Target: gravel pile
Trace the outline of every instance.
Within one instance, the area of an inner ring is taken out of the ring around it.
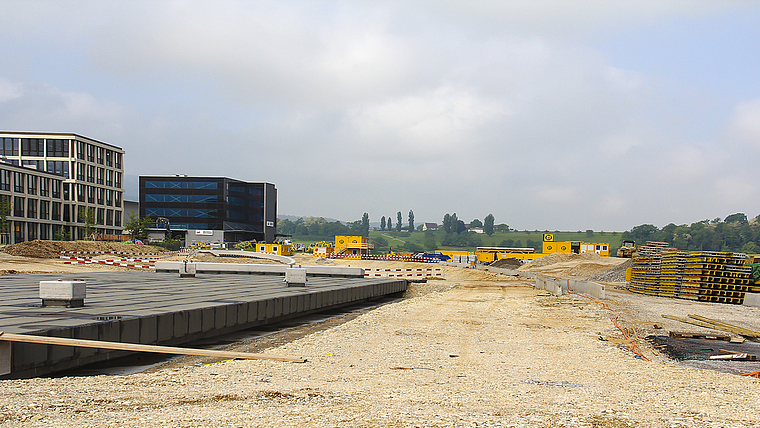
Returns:
[[[627,268],[632,266],[632,260],[630,259],[623,263],[604,272],[599,273],[591,276],[588,279],[592,281],[611,282],[625,282],[626,270]]]
[[[40,258],[58,258],[61,251],[87,251],[91,252],[100,251],[128,252],[135,253],[157,253],[166,252],[165,248],[146,245],[138,245],[133,243],[117,242],[77,241],[57,241],[35,240],[26,242],[4,246],[0,251],[17,256]]]

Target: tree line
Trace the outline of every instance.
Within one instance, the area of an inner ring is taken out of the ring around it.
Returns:
[[[665,242],[678,249],[696,251],[719,251],[753,253],[760,253],[760,215],[749,221],[745,213],[737,213],[728,216],[724,219],[705,220],[686,225],[678,225],[671,223],[661,229],[651,224],[644,224],[637,226],[622,234],[623,240],[636,240],[637,246],[644,245],[648,241]]]

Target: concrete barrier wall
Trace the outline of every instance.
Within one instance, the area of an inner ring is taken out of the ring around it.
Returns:
[[[606,298],[606,286],[595,282],[572,279],[562,279],[547,277],[541,275],[537,275],[536,280],[536,288],[549,291],[558,296],[568,294],[569,290],[578,293],[590,296],[595,298],[602,299]]]
[[[286,269],[290,266],[286,265],[251,264],[241,263],[224,263],[194,262],[196,269],[196,273],[221,273],[244,274],[285,275]],[[327,266],[300,266],[306,269],[307,276],[349,277],[364,278],[364,272],[363,268],[353,267]],[[156,261],[155,266],[157,272],[179,272],[180,267],[185,262],[179,261]]]

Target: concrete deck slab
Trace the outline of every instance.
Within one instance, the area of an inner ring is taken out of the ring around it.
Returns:
[[[0,276],[0,331],[14,333],[150,344],[177,345],[259,325],[277,322],[363,300],[371,299],[405,291],[407,282],[403,279],[385,278],[309,277],[306,287],[288,287],[281,276],[261,275],[198,274],[193,278],[180,278],[177,273],[139,272],[93,272],[95,273],[11,275]],[[114,357],[114,351],[78,348],[68,350],[61,346],[12,343],[12,363],[2,378],[39,376]],[[84,307],[41,307],[38,282],[59,279],[83,279],[87,284]]]

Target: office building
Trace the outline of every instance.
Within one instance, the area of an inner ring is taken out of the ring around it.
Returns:
[[[277,200],[277,192],[274,184],[261,182],[246,182],[224,177],[193,177],[182,175],[173,176],[140,176],[139,181],[140,199],[139,203],[140,217],[150,217],[155,220],[161,220],[162,227],[167,221],[173,235],[180,231],[184,233],[186,246],[196,242],[208,242],[212,239],[218,239],[222,243],[232,244],[243,241],[254,240],[261,242],[273,242],[276,234]]]
[[[72,133],[0,132],[0,174],[5,181],[0,180],[0,194],[10,198],[12,215],[8,217],[12,224],[11,243],[21,242],[33,239],[51,239],[56,238],[84,239],[87,214],[94,216],[94,232],[101,235],[121,235],[123,220],[122,198],[124,190],[122,186],[124,150],[116,146]],[[60,193],[54,187],[60,184]]]

